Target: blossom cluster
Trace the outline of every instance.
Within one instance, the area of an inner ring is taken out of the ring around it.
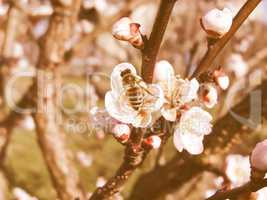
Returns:
[[[184,79],[175,74],[173,66],[168,61],[161,61],[156,63],[153,84],[146,84],[137,73],[133,65],[129,63],[121,63],[115,67],[111,75],[111,90],[106,93],[105,100],[105,107],[110,116],[119,121],[120,124],[116,126],[113,130],[114,135],[124,143],[129,138],[130,130],[125,124],[129,125],[133,127],[146,128],[152,127],[155,122],[162,116],[167,121],[175,123],[174,137],[173,138],[174,144],[178,151],[185,149],[192,154],[200,154],[203,150],[203,146],[202,141],[205,135],[210,134],[212,129],[212,116],[203,107],[211,108],[216,105],[218,97],[217,91],[219,87],[226,89],[229,83],[227,76],[217,70],[213,74],[214,82],[203,82],[199,81],[195,78],[191,79]],[[160,145],[159,137],[149,137],[146,142],[150,142],[154,148],[158,148]],[[129,72],[127,79],[131,78],[133,82],[125,85],[125,78],[122,74],[126,71]],[[135,104],[140,104],[137,109],[133,106],[132,99]],[[128,93],[136,90],[136,94]]]

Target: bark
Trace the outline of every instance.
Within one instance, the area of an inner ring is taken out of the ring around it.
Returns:
[[[204,153],[198,156],[191,156],[187,155],[177,156],[165,165],[155,169],[141,176],[137,181],[130,196],[130,200],[142,200],[151,199],[149,200],[157,199],[161,196],[179,189],[187,182],[198,174],[204,171],[206,169],[199,164],[206,161],[212,155],[216,155],[219,153],[224,153],[228,151],[233,140],[240,136],[251,132],[251,129],[237,121],[233,116],[230,112],[213,125],[213,132],[204,139],[205,149]],[[245,99],[233,108],[232,111],[240,116],[247,118],[250,113],[250,107],[256,105],[250,105],[250,94]],[[262,103],[262,121],[267,120],[267,94],[263,91],[267,91],[267,81],[265,81],[253,91],[262,91],[262,98],[260,99]]]
[[[160,8],[157,14],[150,38],[149,39],[145,44],[145,47],[142,54],[142,78],[143,78],[145,82],[150,83],[152,82],[154,70],[155,65],[157,57],[162,41],[165,32],[172,12],[174,6],[177,0],[162,0],[161,3]]]
[[[81,1],[79,0],[72,1],[71,6],[66,6],[60,1],[56,1],[52,1],[54,9],[54,13],[51,18],[49,29],[40,43],[40,52],[39,61],[37,65],[38,73],[33,85],[33,95],[34,99],[33,104],[37,107],[37,111],[33,115],[36,125],[37,138],[54,185],[60,199],[63,200],[84,200],[85,196],[80,186],[78,174],[72,163],[73,159],[71,153],[67,148],[65,142],[65,136],[59,126],[57,105],[58,93],[58,89],[60,89],[60,73],[58,67],[63,60],[64,52],[64,45],[71,35],[73,26],[79,11]]]

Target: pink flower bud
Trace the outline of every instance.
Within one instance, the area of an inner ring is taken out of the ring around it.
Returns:
[[[144,143],[149,147],[154,149],[158,149],[160,147],[161,143],[161,138],[159,136],[153,135],[155,136],[151,136],[145,139]]]
[[[222,9],[224,10],[220,10],[215,8],[211,10],[207,13],[201,18],[201,23],[202,27],[209,37],[214,38],[220,38],[224,36],[230,29],[232,25],[233,17],[231,11],[227,8]]]
[[[131,23],[133,23],[131,19],[127,17],[124,17],[122,18],[113,25],[112,32],[113,36],[117,39],[120,40],[128,41],[132,36],[130,26]]]
[[[113,127],[112,132],[117,139],[122,143],[126,143],[128,141],[131,131],[128,125],[124,124],[117,124]]]
[[[251,163],[252,167],[256,169],[257,170],[264,172],[267,172],[267,140],[261,141],[263,142],[258,143],[252,152],[251,157]]]
[[[225,90],[229,87],[230,81],[229,77],[221,70],[223,69],[217,69],[219,70],[215,70],[213,74],[216,84],[223,90]]]
[[[130,18],[126,17],[124,17],[122,18],[114,24],[112,31],[113,36],[117,39],[119,40],[126,41],[130,42],[134,47],[142,49],[144,44],[143,41],[142,36],[140,32],[140,24],[133,22]]]
[[[207,85],[202,85],[202,86],[200,90],[200,95],[202,100],[204,104],[207,108],[211,108],[215,106],[217,103],[218,96],[216,88],[215,88],[211,85],[209,84],[205,84]]]

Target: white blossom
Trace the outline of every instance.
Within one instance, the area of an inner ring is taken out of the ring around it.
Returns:
[[[258,143],[252,152],[251,157],[251,165],[256,169],[265,172],[267,172],[267,140],[265,140],[263,141]]]
[[[249,69],[247,64],[244,60],[241,54],[239,54],[233,53],[229,58],[226,63],[226,68],[230,71],[234,73],[237,78],[239,78],[243,77],[247,74]]]
[[[190,80],[186,79],[185,80],[176,76],[175,75],[174,70],[171,64],[166,61],[162,61],[158,62],[155,67],[155,70],[153,80],[161,86],[164,92],[165,100],[163,105],[161,109],[161,113],[164,118],[169,121],[176,121],[177,119],[177,111],[188,103],[190,103],[194,100],[197,99],[198,95],[199,84],[197,80],[195,79]]]
[[[143,46],[143,41],[142,36],[139,29],[140,28],[140,24],[136,23],[131,19],[127,17],[123,17],[113,25],[112,32],[113,36],[117,39],[120,40],[127,41],[137,48],[142,48]]]
[[[164,99],[164,95],[162,90],[160,86],[153,84],[147,85],[142,81],[138,84],[140,88],[144,90],[143,102],[139,110],[133,109],[129,103],[128,98],[125,91],[125,87],[122,82],[121,72],[126,69],[129,69],[134,76],[138,79],[143,80],[137,74],[135,69],[132,64],[127,63],[123,63],[116,66],[113,71],[111,75],[111,91],[106,92],[105,101],[105,106],[109,114],[114,118],[122,123],[131,124],[135,127],[146,127],[150,126],[155,119],[154,116],[154,112],[159,111],[163,103]]]
[[[199,84],[197,80],[195,79],[189,80],[182,80],[184,79],[174,77],[170,80],[169,80],[167,84],[167,88],[164,90],[165,94],[165,102],[161,110],[161,112],[164,118],[169,121],[176,121],[177,117],[177,110],[183,106],[187,103],[189,103],[195,99],[196,99],[198,94]]]
[[[204,136],[210,134],[212,125],[211,124],[212,117],[210,114],[199,107],[193,107],[187,111],[185,111],[182,115],[178,124],[175,129],[174,138],[173,137],[174,144],[178,151],[180,151],[180,152],[184,149],[186,149],[189,153],[194,154],[199,154],[203,152],[203,146],[202,142],[204,138]]]
[[[220,10],[215,8],[206,13],[201,19],[201,21],[203,29],[207,32],[208,36],[214,38],[220,38],[226,34],[230,29],[232,25],[233,17],[231,11],[227,8],[222,9],[224,10]]]
[[[233,155],[228,155],[226,159],[226,174],[231,182],[232,187],[238,187],[242,185],[250,180],[250,166],[249,157],[236,154],[231,154]]]

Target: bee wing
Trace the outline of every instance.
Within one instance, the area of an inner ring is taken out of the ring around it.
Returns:
[[[153,95],[153,92],[149,90],[149,87],[147,85],[140,77],[136,76],[136,81],[137,85],[141,88],[148,94],[152,96],[157,97],[154,93]]]

